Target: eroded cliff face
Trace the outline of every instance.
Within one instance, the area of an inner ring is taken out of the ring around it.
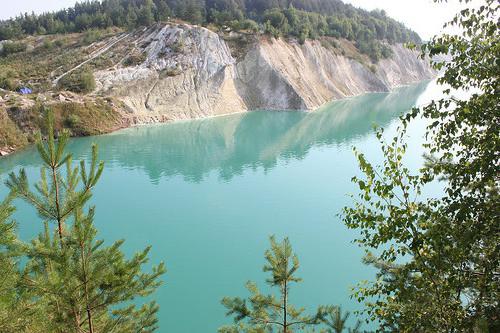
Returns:
[[[146,55],[145,60],[137,65],[125,67],[121,65],[95,73],[98,84],[98,92],[117,97],[123,101],[130,113],[139,122],[162,121],[199,118],[259,109],[284,110],[314,110],[329,101],[368,92],[386,92],[397,86],[404,85],[432,78],[434,73],[426,62],[418,58],[418,54],[399,45],[391,46],[394,54],[390,59],[382,60],[375,66],[342,54],[339,49],[323,46],[320,41],[308,41],[303,45],[290,41],[262,38],[245,45],[243,55],[235,59],[227,42],[217,34],[204,28],[186,25],[167,25],[155,27],[128,39],[128,43],[135,43]]]

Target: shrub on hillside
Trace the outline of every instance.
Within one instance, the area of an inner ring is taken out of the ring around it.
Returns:
[[[239,20],[234,20],[230,21],[227,23],[232,30],[237,31],[241,31],[243,30],[248,31],[253,33],[257,33],[259,31],[259,27],[258,23],[253,20],[249,19],[244,19]]]
[[[78,115],[74,114],[69,114],[64,121],[64,126],[71,129],[76,129],[80,123],[80,119]]]
[[[27,47],[28,46],[24,43],[20,42],[4,42],[0,51],[0,56],[5,57],[11,54],[22,52],[26,51]]]
[[[62,78],[60,80],[58,84],[59,89],[67,90],[78,93],[89,93],[93,91],[96,86],[95,79],[93,73],[90,69],[83,69],[85,70],[75,72],[68,74]]]
[[[382,44],[378,41],[373,39],[373,40],[368,41],[362,40],[360,40],[356,42],[356,46],[361,53],[368,55],[373,63],[377,63],[382,57]]]
[[[8,90],[11,91],[15,91],[17,90],[19,86],[17,81],[9,77],[0,76],[0,89]]]
[[[381,49],[382,57],[382,58],[386,59],[392,57],[393,53],[392,49],[388,46],[387,45],[383,44]]]
[[[259,27],[258,23],[253,20],[249,19],[245,19],[241,24],[241,29],[243,30],[247,30],[255,33],[259,31]]]
[[[96,29],[91,29],[86,31],[83,40],[83,44],[85,45],[89,45],[97,41],[102,38],[103,35],[101,31]]]
[[[43,43],[42,45],[43,49],[48,50],[52,50],[55,46],[54,42],[48,39],[44,39]]]
[[[330,39],[322,38],[320,42],[323,47],[327,49],[335,49],[339,48],[338,42],[332,39]]]
[[[177,41],[171,45],[171,48],[173,52],[178,53],[182,53],[184,49],[184,42],[183,40],[179,40]]]
[[[64,46],[65,42],[66,41],[62,39],[58,39],[54,41],[55,46],[60,47]]]
[[[145,53],[134,53],[127,56],[123,62],[123,65],[127,67],[130,66],[134,66],[142,64],[145,61],[147,57]]]
[[[0,149],[10,147],[23,147],[28,144],[28,141],[26,135],[24,135],[15,123],[9,116],[5,109],[0,109]]]
[[[299,44],[302,45],[304,44],[307,38],[307,34],[303,32],[301,33],[300,34],[298,38]]]

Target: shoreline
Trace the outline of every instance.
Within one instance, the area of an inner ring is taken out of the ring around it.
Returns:
[[[109,132],[96,135],[86,136],[78,136],[70,137],[73,139],[96,136],[109,135],[125,130],[149,126],[158,126],[182,122],[197,121],[225,117],[252,112],[302,112],[304,113],[315,112],[333,103],[341,101],[355,98],[366,95],[375,94],[390,94],[398,89],[425,82],[430,82],[436,79],[434,78],[396,86],[388,92],[380,91],[370,92],[366,92],[329,101],[314,109],[310,110],[303,110],[291,109],[287,110],[271,109],[263,109],[243,110],[229,113],[213,115],[203,117],[180,119],[168,119],[164,121],[161,120],[148,122],[146,121],[134,121],[130,119],[144,117],[143,119],[149,118],[150,119],[161,118],[163,115],[135,115],[131,114],[122,118],[127,125],[121,126]],[[4,147],[0,148],[0,160],[34,146],[34,142],[18,149],[12,149],[12,147]]]
[[[425,82],[430,82],[436,79],[432,78],[433,79],[428,79],[395,86],[389,91],[382,91],[366,92],[354,95],[347,96],[339,99],[336,99],[326,102],[314,109],[290,109],[286,110],[276,109],[259,109],[245,110],[222,114],[212,115],[203,117],[179,119],[172,119],[164,121],[148,122],[139,122],[133,123],[129,126],[117,129],[117,130],[100,135],[109,135],[124,130],[132,128],[148,126],[156,126],[174,123],[182,122],[197,121],[201,120],[225,117],[252,112],[302,112],[304,113],[315,112],[333,103],[347,100],[371,94],[390,94],[401,88],[407,87]],[[162,115],[149,116],[149,117],[154,118]]]

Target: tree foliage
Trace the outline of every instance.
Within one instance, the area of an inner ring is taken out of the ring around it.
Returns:
[[[16,239],[16,223],[10,219],[14,209],[11,202],[14,197],[10,196],[0,203],[0,332],[23,332],[31,325],[35,317],[40,318],[39,307],[30,300],[30,293],[23,288],[23,280],[22,271],[20,265],[20,260],[22,253],[22,244]]]
[[[449,56],[451,61],[433,60],[434,68],[444,71],[438,82],[443,85],[443,98],[434,101],[421,109],[417,108],[402,118],[403,124],[398,136],[386,144],[382,139],[382,132],[378,133],[385,159],[382,165],[374,166],[360,152],[356,152],[363,177],[353,179],[361,191],[353,207],[344,208],[344,220],[348,227],[362,231],[357,242],[371,253],[365,260],[379,269],[377,281],[359,287],[355,296],[366,303],[366,310],[372,320],[381,322],[380,331],[420,332],[495,332],[499,330],[500,271],[499,180],[500,130],[498,82],[499,64],[498,1],[487,0],[484,5],[462,10],[449,25],[461,28],[462,35],[442,35],[423,46],[423,56]],[[407,124],[419,116],[428,120],[426,148],[429,152],[426,165],[417,174],[404,167],[403,157],[406,152],[405,136]],[[444,194],[427,196],[422,195],[428,185],[439,180],[444,184]],[[468,92],[468,98],[458,98],[456,91]]]
[[[84,68],[67,74],[59,80],[58,84],[58,88],[78,93],[91,93],[96,88],[96,84],[94,75],[92,71],[88,68]]]
[[[0,57],[5,57],[11,54],[20,53],[18,52],[23,52],[27,49],[27,45],[21,42],[6,42],[1,45],[0,52]]]
[[[0,207],[0,226],[2,233],[0,237],[0,250],[1,270],[10,269],[2,275],[11,291],[0,298],[0,331],[33,332],[153,332],[156,328],[158,306],[153,302],[138,306],[133,303],[139,297],[147,296],[154,292],[161,283],[159,278],[165,271],[163,263],[153,267],[150,273],[143,272],[142,268],[148,261],[149,247],[127,260],[121,250],[122,240],[106,246],[103,240],[97,239],[97,231],[94,225],[95,207],[86,208],[93,191],[103,171],[103,163],[98,161],[96,145],[92,147],[91,162],[88,167],[83,160],[78,166],[73,166],[71,154],[65,152],[69,136],[64,130],[56,142],[53,126],[54,122],[52,112],[47,112],[47,143],[43,142],[40,135],[37,140],[37,148],[43,163],[40,180],[32,190],[25,171],[21,170],[18,174],[11,173],[6,183],[11,190],[11,196],[22,199],[35,208],[44,224],[44,230],[27,245],[17,240],[13,231],[14,224],[5,222],[12,210],[7,202]],[[16,309],[25,309],[21,315],[4,316],[3,309],[6,305]],[[17,265],[13,258],[26,257],[27,261],[22,269]],[[57,226],[52,231],[51,222]]]
[[[305,309],[296,307],[290,303],[290,291],[293,285],[301,282],[301,278],[297,277],[296,273],[299,268],[299,259],[293,252],[290,242],[287,237],[281,242],[277,242],[274,236],[270,236],[270,248],[265,253],[266,263],[263,268],[264,272],[270,273],[270,277],[266,281],[269,286],[278,290],[278,297],[274,294],[262,294],[256,284],[252,282],[247,282],[246,286],[251,296],[247,299],[236,297],[224,297],[222,303],[228,310],[227,315],[234,317],[235,325],[220,327],[219,332],[226,333],[246,332],[250,333],[279,332],[288,333],[306,331],[321,326],[326,329],[321,332],[332,333],[341,333],[347,330],[346,323],[349,313],[342,314],[340,307],[332,306],[319,306],[313,316],[305,313]],[[347,332],[358,333],[362,323],[358,322],[353,330],[349,328]]]

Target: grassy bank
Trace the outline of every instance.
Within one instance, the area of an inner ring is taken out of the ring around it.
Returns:
[[[43,136],[47,133],[43,119],[47,107],[54,111],[56,133],[64,130],[68,130],[71,136],[87,136],[108,133],[126,126],[126,123],[120,111],[114,106],[112,101],[107,99],[97,98],[99,99],[86,99],[83,101],[51,102],[47,103],[36,103],[31,106],[13,105],[0,107],[0,145],[0,149],[4,154],[23,148],[34,141],[36,133],[41,132]]]

